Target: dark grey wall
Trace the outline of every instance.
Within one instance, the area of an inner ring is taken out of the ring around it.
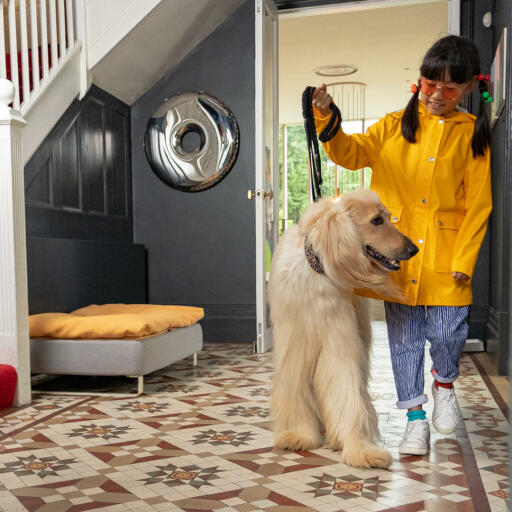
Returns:
[[[501,374],[506,374],[508,370],[510,309],[511,269],[511,199],[512,185],[510,137],[511,133],[512,105],[508,100],[504,109],[492,129],[492,160],[493,206],[486,243],[481,256],[489,262],[483,261],[479,268],[481,275],[488,267],[489,283],[488,293],[489,301],[489,308],[486,329],[486,348],[493,358]],[[496,48],[504,27],[508,27],[508,48],[511,49],[512,35],[512,0],[505,0],[498,2],[490,0],[462,0],[461,5],[461,33],[476,43],[480,51],[484,72],[489,72]],[[483,27],[481,20],[485,11],[491,11],[493,16],[493,25],[489,28]],[[507,98],[511,98],[512,91],[509,71],[507,79]],[[474,93],[472,101],[475,112],[478,107],[479,97]],[[511,70],[512,60],[512,53],[508,50],[507,69]]]
[[[132,224],[130,124],[130,107],[94,85],[82,101],[75,100],[63,115],[25,167],[26,224],[27,236],[132,242]]]
[[[247,200],[247,190],[254,187],[254,58],[254,1],[247,0],[231,17],[182,61],[176,68],[172,69],[131,107],[133,182],[134,239],[148,247],[148,273],[149,301],[155,303],[205,306],[206,314],[203,325],[206,341],[251,341],[255,339],[255,246],[254,205]],[[216,96],[228,106],[237,118],[240,131],[240,151],[235,165],[224,179],[211,189],[195,193],[187,193],[174,190],[158,179],[149,166],[143,148],[144,131],[149,117],[165,98],[183,90],[203,90]]]
[[[123,303],[147,303],[146,288],[146,256],[144,246],[132,243],[112,242],[41,237],[29,237],[27,241],[27,257],[29,296],[29,314],[51,312],[67,312],[92,304]]]
[[[25,167],[28,287],[29,310],[31,314],[52,311],[66,312],[91,303],[120,302],[146,302],[146,263],[144,246],[133,244],[130,127],[130,110],[128,106],[94,85],[82,101],[75,100],[63,115]]]
[[[490,226],[482,245],[475,270],[472,284],[474,298],[470,318],[470,327],[469,338],[475,338],[486,339],[487,333],[487,324],[489,312],[490,268]],[[493,54],[492,41],[492,29],[487,29],[482,25],[481,20],[484,13],[491,8],[492,0],[482,0],[478,2],[469,2],[462,0],[461,5],[461,34],[476,43],[479,49],[481,61],[481,68],[483,73],[489,73]],[[466,100],[465,107],[476,116],[480,105],[480,95],[474,92]],[[479,25],[475,23],[475,19],[479,21]]]

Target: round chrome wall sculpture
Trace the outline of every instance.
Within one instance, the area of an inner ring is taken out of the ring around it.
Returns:
[[[153,170],[162,181],[173,188],[187,192],[197,192],[211,187],[220,181],[232,167],[237,157],[239,145],[239,132],[236,120],[232,112],[219,100],[213,96],[202,91],[186,91],[166,99],[152,115],[147,124],[144,143],[146,155]]]

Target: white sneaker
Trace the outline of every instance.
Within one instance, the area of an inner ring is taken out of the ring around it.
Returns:
[[[425,455],[429,449],[430,441],[430,431],[428,421],[419,419],[412,421],[408,421],[406,427],[403,439],[399,445],[399,453],[410,455]]]
[[[459,419],[459,410],[454,389],[452,388],[437,388],[433,382],[432,387],[432,394],[434,402],[432,421],[435,428],[439,433],[446,434],[452,433],[454,431]]]

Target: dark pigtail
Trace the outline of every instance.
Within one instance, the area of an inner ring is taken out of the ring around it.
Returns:
[[[403,114],[401,122],[401,131],[403,136],[408,142],[412,143],[416,143],[416,131],[418,127],[419,123],[418,118],[418,101],[420,84],[418,83],[417,89],[413,94],[406,107]]]
[[[473,157],[475,158],[479,155],[484,155],[486,148],[490,146],[491,140],[491,133],[485,98],[481,96],[484,92],[488,92],[487,82],[484,80],[479,80],[478,84],[479,86],[480,105],[476,121],[471,146],[472,144]]]
[[[473,42],[465,38],[453,35],[449,35],[438,40],[427,52],[420,67],[420,75],[428,79],[445,81],[449,76],[449,80],[459,84],[464,84],[480,75],[480,59],[478,49]],[[480,95],[488,90],[486,80],[479,80],[480,104],[479,110],[475,125],[471,144],[474,157],[484,154],[486,149],[490,144],[491,134],[485,99]],[[418,93],[415,93],[409,102],[403,114],[401,128],[402,134],[408,142],[416,142],[416,131],[418,127]]]

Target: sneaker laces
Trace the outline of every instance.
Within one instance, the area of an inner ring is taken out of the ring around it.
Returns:
[[[416,439],[423,440],[423,436],[424,426],[425,422],[420,420],[416,420],[408,422],[405,437],[407,439],[411,438]],[[421,425],[421,427],[417,428],[418,425]]]
[[[438,388],[438,394],[437,396],[439,405],[440,404],[449,404],[449,403],[454,401],[455,399],[455,394],[453,390],[453,388],[449,389]]]
[[[447,415],[451,416],[458,419],[459,415],[458,409],[456,405],[456,400],[455,393],[453,388],[450,389],[438,388],[437,398],[436,396],[437,405],[434,409],[434,413],[433,417],[436,421],[440,418]],[[442,389],[442,391],[438,391]]]

